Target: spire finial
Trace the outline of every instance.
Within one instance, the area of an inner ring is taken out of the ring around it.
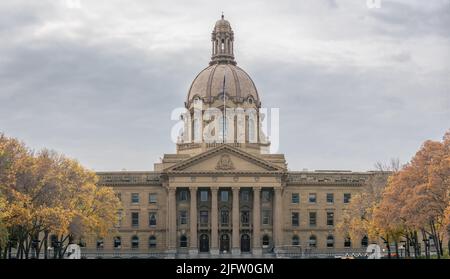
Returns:
[[[222,13],[221,18],[224,19],[224,12],[222,10]]]

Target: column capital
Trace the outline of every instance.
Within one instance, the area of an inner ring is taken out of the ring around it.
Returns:
[[[260,192],[262,189],[262,187],[260,186],[256,186],[252,188],[254,192]]]
[[[168,193],[173,194],[176,192],[176,188],[174,187],[168,187],[167,189]]]
[[[189,186],[189,190],[191,191],[195,191],[198,190],[198,186]]]
[[[239,191],[241,187],[237,186],[233,186],[232,189],[233,192],[235,192]]]
[[[211,192],[215,191],[216,193],[219,189],[219,187],[217,186],[211,186],[210,188]]]

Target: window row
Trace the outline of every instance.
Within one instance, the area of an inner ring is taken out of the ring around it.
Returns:
[[[133,204],[139,204],[140,202],[140,193],[131,193],[130,202]],[[155,193],[149,193],[148,196],[148,203],[153,204],[157,203],[157,194]],[[117,193],[116,195],[121,202],[122,200],[122,193]]]
[[[219,193],[219,197],[221,202],[226,202],[230,201],[231,191],[227,190],[220,190]],[[244,202],[248,202],[250,201],[251,191],[249,190],[244,190],[246,189],[240,191],[240,201]],[[199,198],[200,202],[208,202],[210,199],[209,191],[207,190],[199,190]],[[188,201],[189,197],[189,191],[187,190],[180,190],[178,193],[178,200],[181,201]],[[263,190],[261,195],[263,203],[264,202],[269,202],[271,199],[271,191],[269,190]]]
[[[335,239],[333,235],[328,235],[326,238],[326,247],[329,248],[334,248],[335,244]],[[317,246],[317,238],[315,235],[311,235],[308,240],[307,245],[308,246],[312,248],[316,248]],[[352,247],[352,242],[350,237],[346,237],[344,240],[344,248],[348,248]],[[296,246],[300,245],[300,240],[299,236],[295,235],[292,238],[292,245]],[[369,237],[365,236],[361,239],[361,247],[365,247],[364,248],[368,246],[368,238]]]
[[[122,238],[119,236],[117,236],[113,238],[113,248],[116,249],[121,249],[122,247]],[[138,236],[134,235],[131,239],[131,248],[134,249],[138,249],[140,244],[140,240]],[[157,240],[156,236],[150,236],[148,239],[148,248],[156,248],[157,244]],[[103,249],[104,247],[104,239],[97,239],[96,245],[97,249]]]
[[[300,224],[300,213],[298,212],[292,212],[291,215],[291,225],[294,227],[298,227]],[[309,212],[309,224],[312,228],[313,227],[317,225],[317,212]],[[326,212],[326,225],[329,226],[334,226],[334,212]]]
[[[292,193],[291,196],[291,203],[294,204],[299,204],[300,202],[300,194],[298,193]],[[308,202],[311,203],[316,203],[317,201],[317,193],[309,193],[308,196]],[[334,193],[327,193],[326,196],[326,201],[329,205],[330,204],[334,203]],[[343,196],[343,202],[344,204],[348,204],[350,201],[351,197],[351,193],[344,193]]]
[[[139,227],[140,225],[140,216],[139,212],[131,212],[131,226],[134,227]],[[157,225],[157,213],[155,212],[149,212],[148,215],[148,226],[151,227],[156,227]],[[119,211],[119,221],[121,220],[121,214]],[[119,227],[121,225],[119,222]]]
[[[230,216],[231,212],[227,209],[221,209],[219,215],[220,218],[219,221],[222,226],[227,226],[231,224]],[[240,224],[243,226],[250,226],[251,221],[250,212],[249,210],[242,210],[240,213]],[[209,223],[209,211],[205,210],[199,210],[199,222],[200,226],[207,226]],[[271,225],[271,220],[272,210],[261,210],[261,221],[262,225]],[[180,210],[179,212],[178,225],[188,225],[188,210]]]

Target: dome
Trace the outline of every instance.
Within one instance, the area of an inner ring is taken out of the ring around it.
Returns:
[[[212,49],[211,60],[208,67],[200,72],[191,84],[187,98],[186,107],[189,107],[195,97],[199,97],[206,103],[212,103],[222,96],[224,76],[225,78],[225,92],[228,99],[237,103],[241,103],[249,100],[257,106],[260,107],[260,101],[257,90],[254,83],[250,77],[245,71],[238,67],[234,57],[234,34],[229,21],[225,20],[223,14],[221,18],[216,22],[211,35]]]
[[[215,25],[213,33],[214,32],[232,32],[231,26],[229,22],[222,17],[222,19],[218,20]]]
[[[222,93],[224,76],[225,76],[225,92],[228,98],[236,102],[241,102],[249,100],[259,106],[260,102],[256,86],[250,77],[244,70],[237,66],[232,64],[227,64],[217,63],[206,68],[199,73],[192,83],[188,94],[187,107],[191,103],[194,97],[200,97],[204,102],[211,103],[216,99],[220,98]]]

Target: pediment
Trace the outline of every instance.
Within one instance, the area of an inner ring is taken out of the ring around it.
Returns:
[[[236,148],[227,145],[223,145],[200,154],[179,163],[167,169],[166,172],[282,172],[284,169],[260,158]]]

